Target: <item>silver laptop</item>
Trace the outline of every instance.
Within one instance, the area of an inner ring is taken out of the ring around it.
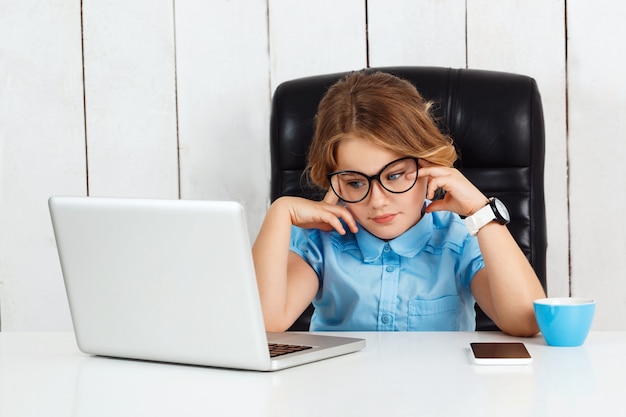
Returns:
[[[58,197],[49,198],[49,206],[78,347],[83,352],[96,355],[241,369],[272,371],[357,351],[365,346],[364,339],[296,333],[265,333],[243,206],[235,202],[83,197]],[[280,355],[271,354],[267,345],[279,345]]]

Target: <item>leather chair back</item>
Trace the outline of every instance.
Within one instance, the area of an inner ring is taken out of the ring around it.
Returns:
[[[546,287],[546,251],[547,245],[544,194],[544,123],[541,99],[535,80],[527,76],[493,71],[436,67],[384,67],[367,70],[388,72],[413,83],[424,97],[435,102],[434,115],[441,130],[453,137],[459,158],[455,166],[487,196],[500,198],[507,206],[511,215],[510,231],[534,268],[545,290]],[[280,84],[273,95],[270,132],[271,165],[271,201],[283,195],[297,196],[320,200],[325,192],[311,187],[303,177],[309,145],[313,134],[318,103],[327,89],[347,73],[338,73],[291,80]],[[491,320],[477,307],[477,330],[497,329]],[[307,330],[313,308],[309,308],[290,329],[294,330]]]

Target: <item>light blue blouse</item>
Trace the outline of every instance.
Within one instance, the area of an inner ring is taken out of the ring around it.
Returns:
[[[390,241],[383,241],[360,227],[357,235],[350,232],[343,236],[334,231],[326,232],[315,229],[292,228],[290,249],[303,258],[319,276],[320,288],[313,302],[315,309],[310,329],[314,331],[444,331],[448,330],[471,331],[475,329],[474,299],[469,285],[477,271],[485,266],[476,238],[469,235],[463,221],[455,214],[447,212],[425,213],[417,224],[400,236]]]

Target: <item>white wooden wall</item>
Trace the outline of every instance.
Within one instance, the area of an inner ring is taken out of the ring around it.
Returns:
[[[543,97],[546,125],[546,198],[548,222],[548,283],[550,295],[591,296],[599,301],[594,329],[626,329],[626,281],[622,278],[626,264],[626,219],[621,213],[626,166],[622,163],[626,142],[620,137],[625,127],[620,115],[626,110],[626,93],[621,72],[626,59],[620,40],[626,37],[623,23],[626,7],[620,0],[595,2],[555,0],[341,0],[211,0],[0,0],[0,315],[2,330],[70,330],[71,324],[47,208],[47,198],[54,194],[238,200],[246,206],[253,239],[267,209],[269,189],[269,118],[271,93],[281,81],[301,76],[387,65],[432,65],[500,70],[528,74],[536,79]]]
[[[626,83],[623,78],[626,65],[626,50],[623,43],[626,38],[626,3],[619,0],[605,0],[593,2],[568,1],[568,122],[569,126],[568,143],[571,271],[572,294],[590,296],[598,299],[598,328],[626,328],[626,222],[623,210],[626,206],[626,165],[624,161],[626,154],[626,116]]]

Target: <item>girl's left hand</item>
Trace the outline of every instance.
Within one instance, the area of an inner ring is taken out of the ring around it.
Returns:
[[[467,179],[461,172],[454,168],[443,167],[439,166],[429,166],[425,167],[420,167],[418,171],[418,177],[427,178],[427,191],[426,198],[433,200],[436,191],[439,187],[446,192],[444,199],[433,201],[426,209],[427,212],[440,211],[449,211],[454,212],[462,216],[469,216],[485,206],[489,201],[486,196]]]

